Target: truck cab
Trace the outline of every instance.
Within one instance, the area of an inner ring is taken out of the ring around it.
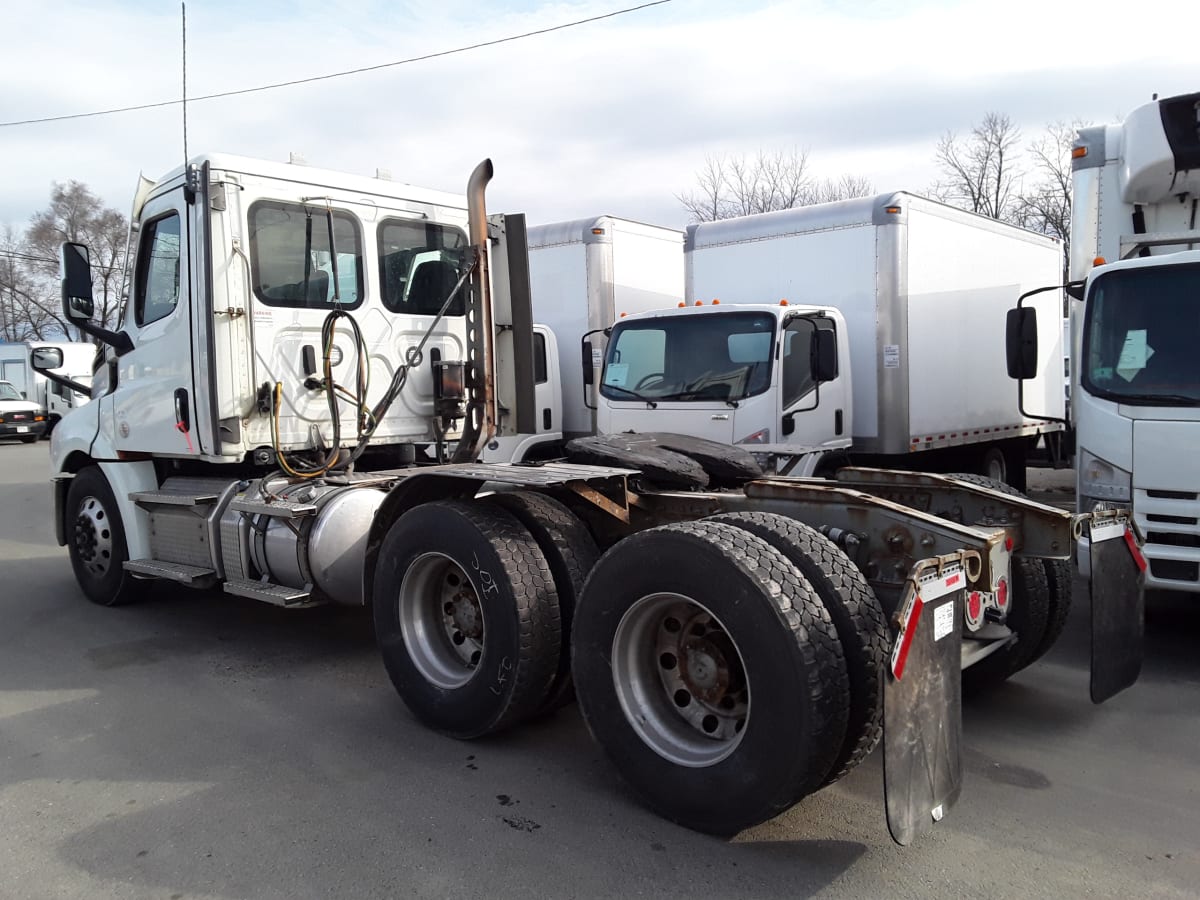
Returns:
[[[739,445],[759,455],[796,457],[850,446],[850,366],[839,363],[849,357],[848,335],[844,316],[835,308],[781,304],[721,304],[717,302],[637,314],[620,319],[611,330],[599,384],[597,421],[599,433],[667,431]]]
[[[1073,150],[1074,216],[1072,242],[1072,278],[1082,282],[1071,307],[1073,365],[1071,407],[1077,442],[1077,493],[1081,513],[1104,504],[1132,504],[1136,524],[1145,537],[1146,587],[1200,593],[1200,368],[1195,357],[1200,341],[1200,251],[1193,249],[1200,240],[1197,213],[1200,202],[1200,93],[1153,101],[1133,111],[1122,124],[1081,129]],[[1079,544],[1079,562],[1085,573],[1091,568],[1087,538]]]

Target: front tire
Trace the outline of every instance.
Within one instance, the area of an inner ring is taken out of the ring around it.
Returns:
[[[702,832],[727,835],[774,817],[822,785],[844,740],[849,699],[845,662],[835,628],[812,588],[785,556],[756,536],[725,523],[695,522],[657,527],[626,538],[609,550],[592,570],[575,615],[573,668],[579,705],[590,733],[645,802],[666,819]]]
[[[373,596],[373,612],[377,639],[388,674],[402,699],[419,719],[439,731],[460,738],[475,738],[520,723],[538,710],[558,670],[561,637],[558,602],[549,565],[530,533],[507,511],[475,501],[447,501],[422,504],[406,512],[391,526],[381,546]]]
[[[122,518],[110,485],[97,466],[82,469],[72,480],[67,497],[65,530],[70,558],[76,579],[89,601],[102,606],[124,605],[141,599],[148,589],[148,582],[134,578],[122,566],[129,557]]]

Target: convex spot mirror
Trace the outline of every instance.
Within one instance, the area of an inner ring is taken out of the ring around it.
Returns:
[[[63,313],[67,319],[74,322],[88,321],[94,316],[94,306],[89,251],[85,245],[66,241],[62,246],[61,268]]]

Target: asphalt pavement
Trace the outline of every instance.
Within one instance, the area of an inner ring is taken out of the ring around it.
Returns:
[[[1197,897],[1200,879],[1200,597],[1151,598],[1144,675],[1137,685],[1098,708],[1088,702],[1087,593],[1080,582],[1065,636],[1046,658],[964,709],[966,781],[961,800],[932,833],[906,849],[891,844],[884,822],[879,754],[839,783],[807,799],[777,819],[724,842],[676,827],[641,807],[591,741],[575,708],[493,739],[464,743],[433,734],[415,721],[393,691],[376,652],[368,615],[353,609],[283,610],[228,595],[160,585],[146,603],[114,610],[92,606],[77,591],[65,550],[54,545],[46,445],[0,444],[0,898],[630,897]]]

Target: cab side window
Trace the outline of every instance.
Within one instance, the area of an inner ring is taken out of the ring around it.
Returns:
[[[135,321],[140,326],[157,321],[171,314],[178,304],[180,288],[180,219],[173,213],[149,223],[144,227],[137,266],[135,302]]]

